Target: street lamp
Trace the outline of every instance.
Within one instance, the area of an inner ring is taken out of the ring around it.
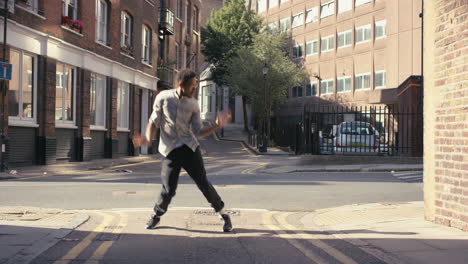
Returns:
[[[262,70],[263,75],[264,95],[264,113],[263,132],[263,136],[262,134],[263,140],[262,145],[259,149],[260,152],[267,152],[267,146],[268,142],[267,135],[267,120],[268,116],[267,103],[266,96],[267,98],[266,87],[266,76],[268,72],[269,68],[266,62],[265,62],[263,67]]]

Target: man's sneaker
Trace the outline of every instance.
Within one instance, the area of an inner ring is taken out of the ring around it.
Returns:
[[[151,217],[148,221],[146,227],[146,229],[155,229],[158,224],[159,224],[160,220],[160,216],[158,216],[154,214],[153,213]]]
[[[222,214],[221,216],[224,222],[223,231],[226,232],[231,232],[233,228],[232,225],[230,217],[228,214]]]

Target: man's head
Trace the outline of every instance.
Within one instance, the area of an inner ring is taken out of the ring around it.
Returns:
[[[198,82],[196,78],[196,73],[193,71],[189,69],[185,69],[180,72],[179,73],[178,78],[178,82],[179,86],[181,89],[181,95],[183,96],[192,97],[193,94],[198,84]]]

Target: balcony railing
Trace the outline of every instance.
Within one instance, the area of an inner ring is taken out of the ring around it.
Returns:
[[[173,35],[174,33],[174,12],[167,8],[160,8],[159,25],[160,34],[165,35]]]
[[[163,65],[158,65],[157,70],[157,77],[159,78],[158,85],[161,89],[171,89],[173,86],[173,68],[170,67],[166,65],[162,64]]]

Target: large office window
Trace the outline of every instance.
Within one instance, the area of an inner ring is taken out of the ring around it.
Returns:
[[[306,44],[306,56],[308,56],[313,55],[318,53],[318,41],[316,40],[312,40],[314,41],[308,41]]]
[[[107,41],[108,21],[108,8],[109,8],[108,4],[106,0],[96,0],[96,7],[97,5],[96,12],[96,40],[99,42],[107,45]]]
[[[356,74],[355,77],[355,90],[359,90],[370,89],[370,73],[364,73],[362,74]]]
[[[66,16],[73,20],[76,20],[77,18],[77,8],[78,8],[77,4],[77,0],[62,0],[62,16]]]
[[[348,11],[352,9],[352,0],[338,0],[338,13],[342,13]]]
[[[10,52],[10,62],[12,65],[12,78],[9,82],[8,99],[8,114],[11,119],[29,121],[33,121],[36,117],[36,111],[35,107],[36,101],[36,60],[35,56],[30,55],[22,51],[11,49]]]
[[[278,6],[278,0],[269,0],[269,8],[272,8]]]
[[[280,28],[281,32],[286,32],[290,30],[290,19],[289,17],[287,18],[281,19],[280,22]]]
[[[117,105],[117,128],[121,130],[128,130],[129,126],[129,97],[130,93],[129,84],[125,82],[119,81],[118,84]]]
[[[375,39],[377,39],[382,38],[386,36],[386,20],[381,20],[383,21],[376,21],[375,24]]]
[[[90,93],[90,124],[98,128],[105,128],[106,114],[106,86],[107,84],[106,77],[98,74],[93,73],[91,74]]]
[[[386,71],[376,71],[374,75],[375,88],[385,88],[386,86]]]
[[[318,7],[313,7],[315,8],[308,9],[306,12],[306,19],[305,23],[307,24],[308,23],[317,22],[318,20]]]
[[[293,46],[293,58],[298,58],[303,56],[303,45],[300,44],[298,45]]]
[[[316,96],[317,94],[317,89],[318,85],[315,81],[314,83],[308,83],[306,86],[306,96]]]
[[[132,46],[132,34],[133,20],[131,16],[127,13],[126,12],[122,12],[121,19],[121,47],[126,49],[130,49]]]
[[[292,28],[295,28],[303,25],[304,21],[304,13],[301,13],[294,15],[292,19]]]
[[[341,77],[337,78],[337,92],[339,93],[344,92],[348,92],[352,90],[351,87],[351,81],[352,77],[350,76],[344,76],[346,77]]]
[[[334,35],[329,35],[331,36],[322,37],[321,40],[321,52],[326,52],[330,51],[334,49]]]
[[[61,63],[57,63],[56,70],[56,92],[55,115],[55,120],[59,122],[70,123],[74,122],[74,115],[75,109],[74,100],[76,81],[76,70],[75,68]]]
[[[267,2],[269,1],[265,0],[259,0],[258,3],[258,13],[261,13],[266,11],[267,9]]]
[[[329,1],[331,2],[328,2],[321,4],[321,11],[320,18],[323,18],[334,15],[335,5],[334,1]]]
[[[147,64],[151,64],[151,51],[152,35],[151,30],[148,26],[144,25],[143,24],[142,31],[142,62],[146,63]]]
[[[337,47],[340,48],[351,46],[352,42],[352,30],[348,30],[350,31],[339,32],[338,34],[337,41]]]
[[[355,0],[355,7],[357,7],[364,4],[369,3],[372,1],[370,0]]]
[[[333,79],[328,79],[326,80],[322,80],[320,83],[320,94],[322,95],[333,94],[334,91],[332,90],[334,89],[333,84]]]
[[[355,38],[356,44],[365,42],[370,41],[371,37],[371,26],[369,23],[368,25],[357,27],[355,31]]]

